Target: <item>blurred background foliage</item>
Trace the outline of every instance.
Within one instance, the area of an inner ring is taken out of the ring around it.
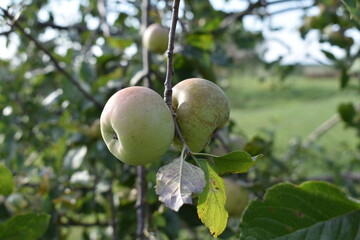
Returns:
[[[42,239],[134,239],[136,226],[135,202],[136,198],[136,168],[121,163],[110,154],[101,138],[99,130],[99,118],[102,108],[109,96],[121,88],[142,83],[138,77],[142,70],[140,22],[141,16],[141,0],[78,1],[79,13],[71,19],[61,19],[59,6],[73,6],[60,4],[71,1],[28,0],[11,2],[0,10],[0,35],[7,46],[16,46],[10,57],[0,59],[0,162],[10,169],[14,176],[15,190],[8,196],[0,196],[0,222],[22,213],[43,212],[51,215],[49,226]],[[190,77],[202,77],[217,83],[226,91],[232,104],[231,122],[217,134],[206,151],[219,153],[241,148],[253,155],[261,153],[266,157],[246,175],[231,176],[246,187],[252,195],[261,198],[266,188],[283,181],[298,183],[308,179],[320,179],[333,182],[344,188],[357,198],[360,194],[360,148],[359,144],[360,124],[359,104],[360,74],[360,44],[347,34],[347,30],[360,31],[359,4],[349,0],[306,1],[305,7],[298,7],[303,13],[303,23],[299,30],[303,38],[315,31],[319,34],[319,41],[340,48],[346,53],[340,58],[330,51],[323,51],[330,64],[304,67],[297,64],[283,64],[280,58],[271,62],[265,61],[264,38],[262,31],[251,31],[244,27],[244,16],[252,15],[263,21],[271,16],[268,10],[272,4],[286,4],[287,1],[246,1],[247,7],[243,12],[229,12],[215,9],[209,1],[185,1],[182,5],[176,40],[174,60],[174,83]],[[158,163],[148,166],[147,185],[148,191],[150,239],[213,239],[198,219],[194,206],[185,206],[177,213],[167,210],[157,199],[154,189],[156,172],[160,166],[174,158],[178,154],[171,150]],[[166,56],[151,55],[152,87],[162,95],[166,64]],[[151,3],[150,20],[169,27],[172,2],[159,0]],[[269,112],[283,118],[278,124],[286,126],[288,133],[284,139],[277,138],[277,131],[266,117]],[[347,131],[341,142],[326,145],[318,139],[327,132],[336,131],[341,136],[345,126]],[[322,108],[335,116],[334,122],[323,131],[315,128],[323,122],[316,115]],[[232,219],[221,239],[236,239],[240,230],[236,227],[239,219]],[[313,138],[306,139],[303,127],[316,120]],[[318,9],[318,15],[307,15],[310,8]],[[312,102],[324,100],[317,108],[312,109]],[[290,119],[300,113],[300,122]],[[336,130],[332,126],[339,122]]]

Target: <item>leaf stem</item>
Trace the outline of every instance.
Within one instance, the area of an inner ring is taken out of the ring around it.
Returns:
[[[215,157],[215,158],[219,157],[219,156],[211,154],[205,153],[197,153],[191,152],[190,155],[195,156],[202,156],[211,157]]]

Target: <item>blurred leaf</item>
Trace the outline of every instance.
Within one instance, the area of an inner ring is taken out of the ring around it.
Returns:
[[[222,22],[223,18],[221,17],[213,17],[210,19],[204,20],[205,24],[204,26],[201,26],[201,31],[213,31],[219,29],[220,25]]]
[[[0,195],[4,195],[6,196],[10,194],[13,190],[14,186],[14,182],[13,177],[11,172],[6,166],[1,163],[0,164]]]
[[[203,171],[198,167],[191,164],[180,158],[178,158],[166,165],[165,165],[159,169],[156,175],[157,184],[156,185],[156,192],[159,196],[159,200],[163,202],[166,206],[175,211],[178,211],[183,204],[192,204],[192,194],[201,192],[205,186],[205,176]]]
[[[226,199],[225,186],[224,181],[217,173],[209,163],[205,160],[198,160],[201,164],[201,168],[205,172],[206,180],[206,185],[203,191],[199,196],[197,207],[198,216],[205,225],[210,231],[211,234],[216,238],[225,230],[227,223],[228,218],[228,214],[225,208]]]
[[[120,49],[124,49],[132,45],[134,41],[133,39],[127,39],[116,37],[109,37],[105,40],[108,41],[109,45],[113,47],[114,48]]]
[[[43,235],[47,229],[50,218],[50,215],[41,213],[39,214],[31,213],[20,215],[15,216],[0,224],[0,239],[13,240],[33,240],[37,239]]]
[[[336,61],[337,61],[337,60],[334,54],[330,52],[325,50],[321,50],[329,60]]]
[[[146,75],[147,74],[145,70],[141,69],[143,70],[140,70],[134,74],[134,75],[130,80],[130,85],[133,86],[138,85],[140,82]]]
[[[258,155],[253,157],[251,157],[251,155],[246,152],[242,151],[235,151],[218,157],[214,157],[215,168],[218,174],[231,173],[244,173],[248,171],[256,162],[262,158],[262,155]]]
[[[88,150],[86,146],[83,146],[69,150],[65,157],[64,158],[64,164],[65,168],[75,170],[73,169],[78,169],[81,165]]]
[[[192,46],[206,51],[210,51],[213,50],[214,46],[214,42],[213,35],[211,34],[188,34],[185,39],[187,44],[191,45]]]
[[[80,74],[82,81],[89,83],[94,81],[96,78],[96,74],[94,70],[94,67],[89,63],[85,61],[84,60],[81,64],[80,69]]]
[[[253,49],[256,47],[257,43],[261,41],[263,37],[261,33],[247,32],[246,32],[242,29],[239,30],[242,32],[236,31],[234,31],[231,36],[234,41],[234,42],[239,49]]]
[[[331,240],[346,239],[357,239],[359,228],[359,217],[360,203],[352,199],[343,192],[336,186],[326,182],[314,181],[307,181],[298,186],[288,183],[280,183],[269,189],[264,196],[264,201],[256,200],[252,202],[245,211],[240,225],[241,231],[241,240],[249,239],[266,240],[275,239],[279,240],[288,239],[300,239],[304,240],[321,239]],[[343,231],[346,229],[350,231]]]

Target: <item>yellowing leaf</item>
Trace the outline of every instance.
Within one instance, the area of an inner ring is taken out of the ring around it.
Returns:
[[[216,238],[225,230],[227,223],[228,218],[228,214],[225,208],[226,197],[224,181],[223,180],[206,160],[199,160],[201,167],[205,173],[206,181],[206,185],[203,191],[200,195],[198,200],[197,209],[198,215],[201,220],[210,231],[212,235]]]

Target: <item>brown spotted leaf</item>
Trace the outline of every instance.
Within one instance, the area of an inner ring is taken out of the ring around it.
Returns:
[[[201,168],[204,170],[206,178],[206,185],[203,191],[200,195],[198,200],[197,209],[198,215],[201,220],[209,230],[216,239],[225,229],[227,224],[228,214],[225,208],[226,197],[224,181],[223,180],[206,160],[198,160],[201,164]]]

